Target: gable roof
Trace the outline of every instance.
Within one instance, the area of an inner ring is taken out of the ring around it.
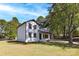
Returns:
[[[31,20],[29,20],[19,25],[18,28],[24,24],[31,21],[34,21],[37,25],[42,26],[42,25],[33,19]]]
[[[19,28],[21,26],[27,22],[25,22],[21,24],[16,28]]]
[[[40,25],[38,22],[33,19],[31,20],[25,21],[28,22],[33,21],[38,25]]]

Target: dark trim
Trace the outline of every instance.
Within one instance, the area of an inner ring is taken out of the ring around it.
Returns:
[[[25,22],[21,24],[16,28],[19,28],[21,26],[27,22]]]
[[[51,32],[50,31],[46,32],[47,31],[43,31],[37,30],[41,33],[46,33],[51,34]]]

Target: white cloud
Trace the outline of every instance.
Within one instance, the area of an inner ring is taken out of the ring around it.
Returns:
[[[40,11],[34,11],[26,9],[27,10],[20,8],[16,8],[12,6],[8,5],[0,4],[0,10],[3,11],[7,11],[11,13],[9,14],[18,14],[16,13],[21,14],[25,14],[26,15],[27,14],[37,16],[41,16],[39,15],[44,16],[45,14],[46,13],[48,12],[46,10],[42,10],[42,8],[37,9]]]
[[[44,14],[41,10],[37,11],[35,11],[25,10],[19,9],[21,10],[16,10],[17,13],[26,14],[37,16],[44,16]]]
[[[10,6],[5,5],[1,4],[0,5],[0,10],[5,11],[15,11],[15,9]]]

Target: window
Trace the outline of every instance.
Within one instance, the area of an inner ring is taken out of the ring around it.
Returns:
[[[36,38],[36,33],[34,33],[34,38]]]
[[[29,29],[32,29],[32,26],[29,22]]]
[[[48,38],[48,36],[49,35],[45,34],[45,38]]]
[[[44,34],[43,36],[44,38],[48,38],[48,34]]]
[[[29,35],[30,39],[32,37],[30,32]]]
[[[34,25],[34,29],[36,29],[36,25]]]

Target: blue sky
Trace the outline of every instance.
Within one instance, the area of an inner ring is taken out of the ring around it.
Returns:
[[[38,16],[44,16],[44,18],[47,14],[48,16],[48,7],[51,5],[44,3],[38,3],[40,4],[32,3],[33,4],[29,3],[8,3],[2,4],[1,2],[0,7],[0,19],[4,19],[8,21],[12,20],[12,17],[15,16],[19,19],[19,23],[20,21],[21,23],[28,20],[33,19],[37,19]]]

